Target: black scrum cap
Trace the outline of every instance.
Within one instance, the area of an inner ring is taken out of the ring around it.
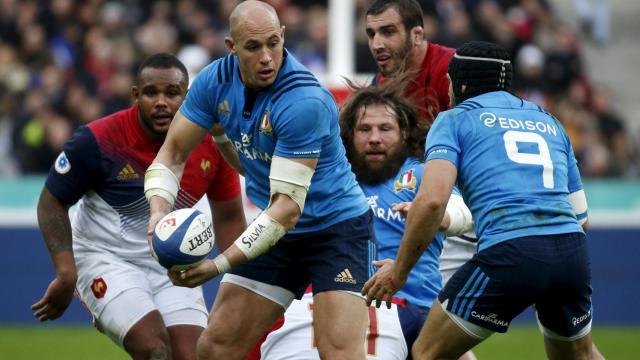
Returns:
[[[455,104],[460,103],[469,98],[488,92],[500,90],[509,90],[511,85],[512,75],[512,67],[508,52],[502,47],[494,43],[478,41],[473,41],[464,44],[457,49],[448,66],[448,73],[451,79],[453,87]],[[462,94],[461,85],[467,85],[465,92]]]

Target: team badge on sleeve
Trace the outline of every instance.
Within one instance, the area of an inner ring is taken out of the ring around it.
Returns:
[[[414,175],[414,170],[413,168],[409,170],[400,174],[396,180],[394,184],[394,188],[395,192],[399,192],[403,190],[407,190],[412,192],[416,192],[415,191],[417,185],[417,181]]]
[[[71,165],[63,150],[60,154],[56,159],[54,167],[56,171],[60,174],[65,174],[71,169]]]

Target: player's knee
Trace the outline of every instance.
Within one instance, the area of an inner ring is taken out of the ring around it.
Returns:
[[[358,351],[362,351],[362,356],[364,356],[364,343],[357,347],[357,342],[345,341],[343,337],[331,336],[321,336],[315,336],[315,341],[317,345],[318,351],[322,359],[344,359],[357,358]]]
[[[164,340],[164,339],[158,338],[151,340],[140,343],[135,344],[128,349],[127,350],[133,359],[140,360],[158,360],[171,359],[171,348],[168,339]]]
[[[233,344],[237,342],[244,337],[234,336],[233,332],[228,331],[224,331],[222,327],[211,324],[201,333],[197,343],[198,353],[202,351],[211,351],[222,347],[226,347],[233,346]]]
[[[430,347],[426,346],[425,342],[418,339],[413,344],[411,348],[411,355],[413,359],[432,359],[434,354],[433,355],[432,350],[430,354]]]

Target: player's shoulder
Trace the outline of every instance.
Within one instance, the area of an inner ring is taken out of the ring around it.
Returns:
[[[317,102],[318,104],[323,103],[328,100],[331,95],[316,77],[316,76],[300,63],[289,53],[285,49],[285,58],[282,66],[279,72],[276,82],[272,85],[270,102],[272,106],[283,107],[293,104],[307,103],[312,105]]]
[[[435,55],[439,58],[445,59],[445,60],[449,61],[450,59],[454,55],[456,50],[453,48],[441,45],[431,42],[429,42],[429,50],[427,51],[434,51],[434,55]]]
[[[407,157],[404,163],[401,168],[401,170],[410,169],[415,169],[420,171],[421,172],[424,167],[424,163],[418,159],[412,156],[408,156],[410,157]]]
[[[216,85],[228,83],[231,83],[236,75],[237,71],[236,69],[237,65],[237,58],[234,54],[229,54],[211,62],[211,63],[201,70],[198,76],[204,76],[207,80],[207,84]]]
[[[130,128],[136,125],[138,114],[138,109],[135,105],[128,108],[108,115],[99,119],[93,121],[85,126],[92,133],[96,140],[100,143],[104,142],[115,143],[122,141],[130,141],[124,135],[128,133]]]
[[[446,72],[449,63],[451,59],[455,53],[455,49],[441,45],[430,42],[428,44],[427,56],[432,59],[429,65],[432,69]]]

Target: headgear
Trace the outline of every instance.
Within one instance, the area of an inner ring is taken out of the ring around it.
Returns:
[[[487,92],[510,89],[512,77],[512,67],[509,55],[505,49],[498,45],[493,43],[478,41],[473,41],[464,44],[457,49],[448,66],[448,73],[452,82],[454,97],[454,104],[460,103],[467,99]],[[467,85],[463,94],[462,90],[462,85]]]

